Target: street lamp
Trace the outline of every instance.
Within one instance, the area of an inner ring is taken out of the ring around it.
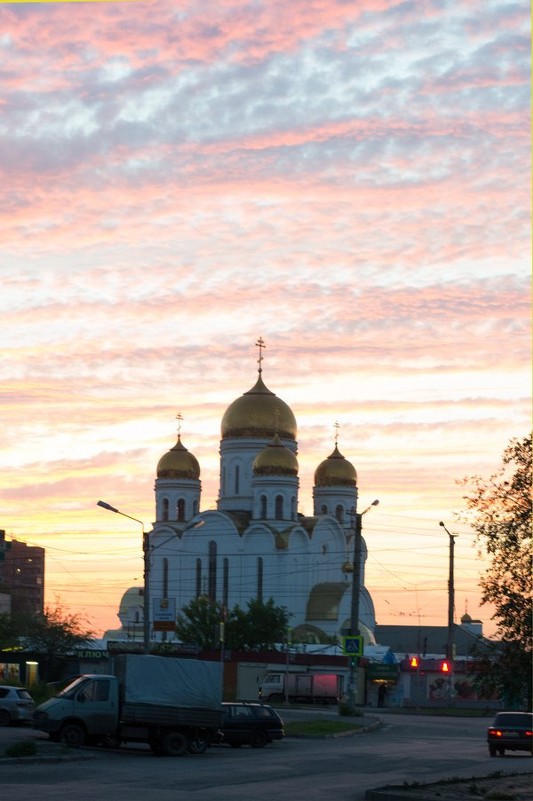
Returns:
[[[97,505],[107,510],[118,514],[134,521],[140,524],[142,528],[142,541],[144,572],[143,578],[144,584],[144,588],[143,593],[144,597],[143,630],[144,654],[150,654],[150,555],[149,538],[144,528],[144,522],[119,510],[108,503],[100,500]]]
[[[375,499],[362,513],[356,513],[355,509],[351,512],[354,516],[354,544],[350,622],[350,635],[354,636],[359,634],[359,609],[360,587],[361,557],[362,529],[362,517],[374,506],[379,505],[379,500]],[[350,661],[349,680],[349,705],[351,710],[355,711],[357,699],[358,667],[358,656],[352,656]]]

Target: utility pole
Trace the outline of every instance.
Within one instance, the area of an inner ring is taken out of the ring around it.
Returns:
[[[458,535],[451,534],[442,521],[438,524],[444,528],[449,538],[449,568],[448,591],[448,625],[447,640],[446,657],[450,664],[449,681],[449,698],[452,699],[453,673],[453,667],[455,654],[454,641],[454,611],[455,603],[454,598],[455,594],[454,585],[454,555],[455,539]]]
[[[374,506],[379,505],[379,500],[375,500],[362,513],[356,513],[354,508],[352,513],[354,517],[354,544],[351,600],[350,631],[351,636],[359,634],[359,603],[361,584],[360,578],[361,570],[362,523],[362,517]],[[349,683],[349,690],[348,695],[350,710],[355,711],[357,700],[358,670],[359,658],[356,656],[350,656]]]

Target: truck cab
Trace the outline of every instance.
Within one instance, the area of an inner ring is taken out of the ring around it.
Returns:
[[[55,696],[39,706],[34,714],[33,727],[49,733],[52,740],[60,740],[71,746],[79,745],[88,737],[94,739],[107,737],[116,732],[119,718],[119,684],[117,678],[111,675],[88,674],[77,678]]]

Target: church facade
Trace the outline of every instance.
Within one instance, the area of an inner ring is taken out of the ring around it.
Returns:
[[[258,377],[254,386],[228,406],[222,418],[220,448],[220,482],[217,509],[201,510],[201,470],[198,460],[183,444],[180,431],[175,445],[158,461],[155,485],[156,520],[149,535],[150,555],[150,609],[152,639],[173,640],[172,625],[164,633],[165,619],[169,621],[194,598],[205,595],[230,609],[237,604],[245,610],[250,599],[272,600],[289,611],[293,641],[324,643],[350,629],[355,513],[357,505],[357,475],[353,466],[340,452],[336,441],[332,453],[317,466],[314,476],[312,517],[298,513],[299,492],[297,423],[290,407],[264,384],[262,373],[262,358],[260,349]],[[363,583],[367,548],[362,540],[359,609],[359,628],[368,644],[374,643],[375,616],[372,600]]]

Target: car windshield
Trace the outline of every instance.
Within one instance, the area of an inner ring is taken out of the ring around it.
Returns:
[[[79,677],[67,685],[64,689],[57,693],[57,697],[72,698],[76,691],[86,684],[88,680],[87,677]]]

